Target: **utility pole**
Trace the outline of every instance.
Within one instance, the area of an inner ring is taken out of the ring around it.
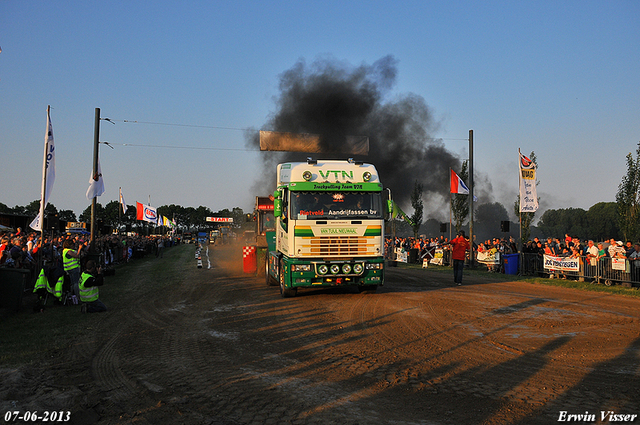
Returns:
[[[93,166],[93,177],[98,173],[99,143],[100,119],[100,108],[95,108],[94,136]],[[96,207],[97,197],[93,197],[91,207],[91,222],[90,245],[91,249],[95,250],[94,242],[96,231],[95,233],[96,217]]]
[[[474,181],[473,177],[474,173],[473,162],[473,130],[469,130],[469,206],[470,212],[469,231],[470,245],[471,249],[470,254],[470,263],[469,261],[470,268],[474,268],[474,253],[473,249],[474,239],[473,229],[474,213]]]

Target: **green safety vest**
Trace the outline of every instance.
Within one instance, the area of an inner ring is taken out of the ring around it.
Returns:
[[[49,285],[48,280],[44,272],[44,267],[40,272],[39,276],[35,284],[33,292],[35,293],[37,290],[41,289],[45,289],[49,292],[53,292],[52,291]]]
[[[42,289],[46,289],[49,293],[53,294],[56,298],[61,299],[62,295],[62,291],[64,280],[64,276],[61,276],[56,283],[55,287],[52,289],[46,276],[43,269],[42,269],[36,282],[34,288],[33,293],[37,292],[37,290]]]
[[[62,297],[62,289],[64,281],[64,276],[61,276],[56,283],[55,288],[54,286],[53,294],[56,298],[61,299]]]
[[[79,284],[80,300],[87,303],[92,302],[97,300],[99,295],[99,290],[97,286],[89,287],[87,288],[84,286],[86,281],[93,276],[87,272],[83,272],[80,279]]]
[[[68,249],[63,249],[63,263],[64,271],[67,271],[80,267],[80,262],[78,258],[72,257],[67,257],[67,252],[73,250],[66,248]]]

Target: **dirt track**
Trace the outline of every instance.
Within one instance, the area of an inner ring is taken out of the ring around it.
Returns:
[[[170,288],[96,317],[94,334],[76,342],[67,353],[62,353],[43,369],[23,369],[2,375],[3,409],[71,410],[73,423],[202,424],[336,423],[355,424],[556,424],[561,414],[595,414],[598,420],[602,411],[640,415],[640,303],[639,299],[467,276],[462,287],[453,286],[451,275],[431,271],[387,268],[387,282],[375,295],[340,289],[299,290],[297,298],[281,299],[277,287],[266,287],[264,279],[242,274],[239,250],[217,248],[210,253],[212,269],[196,269],[191,247],[187,251],[168,250],[182,279]],[[151,262],[140,262],[141,277]]]

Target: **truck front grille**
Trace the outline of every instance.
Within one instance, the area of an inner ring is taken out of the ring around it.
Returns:
[[[380,255],[376,251],[376,245],[372,237],[350,236],[324,236],[322,237],[315,237],[299,238],[297,246],[298,255],[302,257],[345,257],[375,255]]]

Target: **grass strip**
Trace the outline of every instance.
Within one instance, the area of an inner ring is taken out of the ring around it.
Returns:
[[[92,332],[92,328],[99,325],[109,313],[80,314],[80,306],[68,306],[54,305],[51,296],[43,313],[34,313],[31,307],[36,304],[35,294],[25,294],[23,308],[17,313],[0,318],[0,367],[12,367],[28,364],[40,363],[54,357],[59,351],[64,350],[76,340]],[[185,272],[196,267],[194,257],[195,245],[180,245],[166,249],[162,260],[151,255],[115,266],[116,272],[114,276],[106,276],[104,286],[100,287],[100,299],[107,305],[123,307],[139,301],[149,294],[181,280]]]
[[[540,284],[550,286],[560,287],[605,293],[635,297],[640,297],[639,287],[628,288],[618,285],[607,286],[590,282],[581,282],[576,280],[566,279],[551,279],[539,277],[511,275],[500,273],[492,273],[483,268],[478,267],[474,269],[465,268],[464,275],[476,276],[498,281],[519,281],[532,284]],[[398,262],[397,266],[401,268],[422,269],[426,272],[447,273],[452,273],[452,267],[446,266],[429,265],[429,267],[423,269],[421,265],[417,264],[409,264]]]

